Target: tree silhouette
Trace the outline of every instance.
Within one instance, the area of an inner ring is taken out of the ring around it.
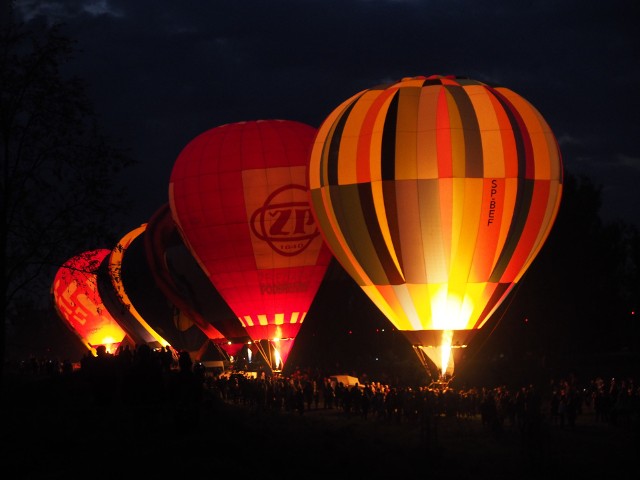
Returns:
[[[25,304],[33,306],[50,304],[48,291],[56,269],[72,256],[89,249],[116,242],[110,235],[127,206],[126,192],[114,188],[116,176],[133,162],[124,150],[112,147],[96,126],[96,117],[86,96],[84,84],[77,78],[65,79],[61,73],[61,67],[73,54],[74,42],[60,34],[60,26],[36,26],[4,21],[0,28],[0,140],[2,164],[0,218],[2,225],[0,232],[0,299],[4,320],[0,326],[0,369],[4,364],[7,336],[7,322],[19,322],[18,312]]]

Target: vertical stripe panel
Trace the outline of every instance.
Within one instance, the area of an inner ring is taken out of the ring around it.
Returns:
[[[386,113],[395,96],[390,90],[371,92],[376,94],[375,98],[367,96],[370,101],[370,106],[363,119],[360,130],[358,144],[356,179],[357,183],[378,181],[382,180],[382,162],[383,142],[386,117]]]
[[[446,237],[442,221],[442,207],[440,195],[440,187],[442,182],[438,180],[422,180],[418,182],[420,209],[420,224],[422,232],[423,266],[425,273],[424,283],[444,283],[448,277],[447,264],[445,260],[448,256],[445,239]]]
[[[404,88],[399,91],[398,100],[398,108],[396,130],[395,159],[395,170],[393,175],[396,180],[415,179],[418,177],[417,152],[418,124],[418,117],[420,96],[421,88]]]
[[[499,121],[495,109],[496,105],[492,102],[492,96],[484,86],[470,86],[465,89],[469,94],[469,98],[473,105],[473,108],[476,113],[480,138],[482,157],[482,177],[489,178],[504,177],[505,173],[505,155]]]
[[[483,178],[483,170],[482,144],[478,122],[474,108],[466,89],[461,87],[447,87],[447,91],[451,94],[456,104],[460,119],[460,132],[462,136],[462,144],[464,147],[464,170],[463,175],[468,178]]]
[[[395,180],[397,204],[400,207],[396,211],[400,244],[402,269],[405,279],[408,283],[422,283],[426,281],[426,275],[423,256],[422,225],[420,221],[420,213],[422,208],[426,208],[419,197],[418,184],[417,180]]]
[[[524,181],[518,178],[518,192],[514,212],[505,243],[490,279],[490,281],[498,282],[502,278],[505,271],[508,267],[520,239],[526,223],[530,208],[533,194],[533,180]]]
[[[393,180],[395,177],[395,168],[396,136],[398,109],[399,98],[396,96],[390,104],[386,112],[380,154],[381,163],[380,168],[381,180]]]
[[[436,134],[437,144],[438,178],[453,177],[453,172],[452,149],[451,144],[452,140],[450,127],[449,110],[447,102],[447,95],[445,89],[441,88],[439,92],[436,115]]]
[[[503,282],[510,281],[514,281],[524,265],[528,262],[531,252],[535,250],[535,245],[542,227],[542,223],[546,214],[546,208],[549,195],[550,182],[547,180],[535,180],[530,182],[533,188],[532,195],[531,208],[524,228],[511,260],[509,266],[505,271],[501,280]]]
[[[454,178],[463,178],[466,174],[466,158],[465,135],[463,128],[463,120],[461,117],[462,113],[457,102],[457,98],[453,97],[450,90],[446,89],[446,100],[449,124],[447,125],[450,143],[448,147],[451,153],[450,162],[451,171]]]
[[[437,104],[441,87],[426,87],[421,89],[419,104],[417,134],[416,158],[417,166],[417,178],[424,179],[438,179],[438,149],[437,126]]]

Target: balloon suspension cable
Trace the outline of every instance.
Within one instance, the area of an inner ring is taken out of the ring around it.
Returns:
[[[270,370],[271,374],[278,373],[282,372],[283,368],[283,361],[277,353],[271,341],[264,339],[258,341],[254,341],[253,344],[259,352],[261,356]]]
[[[266,341],[267,349],[263,345],[263,340],[253,341],[253,345],[258,351],[268,367],[273,373],[273,367],[272,362],[270,356],[269,347],[269,343],[270,342]]]
[[[433,379],[439,379],[441,376],[441,372],[438,371],[437,367],[435,368],[436,372],[436,375],[434,375],[433,370],[434,365],[425,352],[421,349],[419,345],[412,345],[413,349],[421,363],[426,372],[428,377],[433,381]]]

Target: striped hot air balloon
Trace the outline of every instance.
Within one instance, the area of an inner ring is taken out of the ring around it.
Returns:
[[[431,359],[442,375],[453,375],[452,346],[464,346],[477,329],[481,328],[517,283],[543,246],[557,215],[562,193],[562,160],[557,141],[543,117],[527,100],[507,88],[495,87],[471,79],[437,75],[415,77],[361,91],[335,108],[320,126],[310,158],[308,181],[314,214],[325,239],[335,257],[396,328],[403,331],[427,368]]]

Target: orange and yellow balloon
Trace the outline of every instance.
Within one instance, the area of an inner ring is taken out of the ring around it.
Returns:
[[[308,178],[313,211],[324,238],[338,261],[386,316],[409,340],[420,357],[434,361],[441,375],[453,373],[452,346],[464,346],[475,331],[483,326],[523,275],[544,244],[557,215],[562,193],[562,160],[557,141],[545,119],[527,100],[505,87],[495,87],[467,78],[434,75],[413,77],[361,91],[335,108],[319,127],[310,158]]]

